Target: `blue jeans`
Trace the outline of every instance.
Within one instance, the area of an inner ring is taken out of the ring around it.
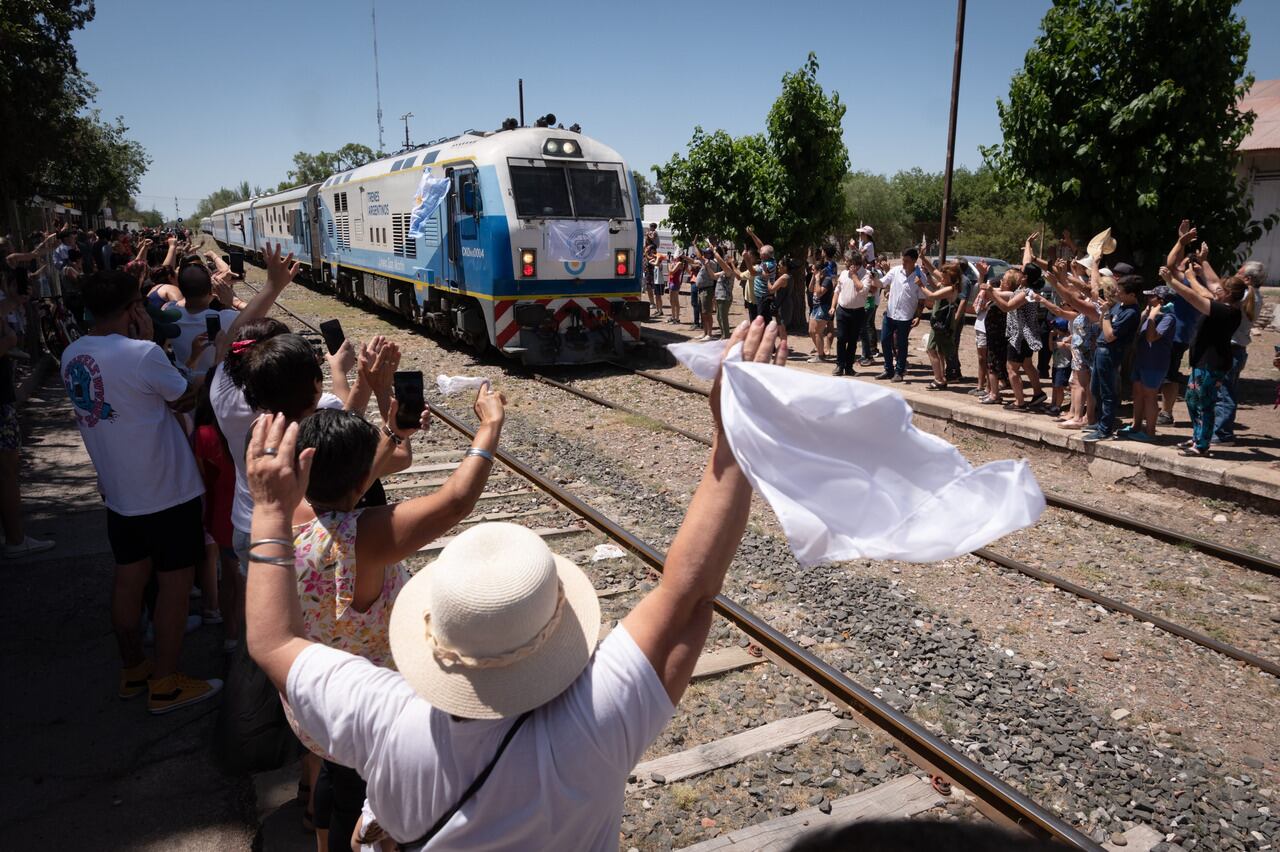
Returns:
[[[877,309],[877,305],[873,303],[866,307],[866,320],[861,331],[861,347],[862,357],[869,360],[876,347],[876,326],[875,321]]]
[[[1114,356],[1110,349],[1100,343],[1095,350],[1091,376],[1091,392],[1097,398],[1099,405],[1099,416],[1096,429],[1101,433],[1108,434],[1114,431],[1119,400],[1118,382],[1120,358]]]
[[[1216,441],[1235,439],[1234,431],[1237,406],[1237,396],[1238,379],[1248,359],[1247,347],[1232,345],[1232,365],[1218,391],[1215,404],[1214,432],[1213,436]]]
[[[697,285],[691,283],[690,288],[690,300],[692,308],[693,320],[694,325],[701,325],[701,309]]]
[[[884,373],[891,373],[904,374],[906,368],[911,320],[897,320],[886,316],[882,319],[881,330],[881,348],[884,361]],[[895,366],[895,356],[897,362]]]

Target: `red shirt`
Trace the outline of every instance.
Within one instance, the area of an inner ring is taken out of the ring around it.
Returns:
[[[231,547],[233,532],[231,513],[234,496],[235,469],[215,425],[198,426],[193,435],[193,447],[205,483],[204,527],[220,547]]]

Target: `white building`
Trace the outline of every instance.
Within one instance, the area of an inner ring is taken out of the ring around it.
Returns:
[[[1255,81],[1248,95],[1241,100],[1241,110],[1251,110],[1257,114],[1253,129],[1240,145],[1241,158],[1240,169],[1241,176],[1247,183],[1252,202],[1252,219],[1259,220],[1280,210],[1280,80]],[[1261,238],[1250,250],[1250,258],[1262,262],[1266,267],[1268,284],[1280,283],[1280,226],[1276,226]]]

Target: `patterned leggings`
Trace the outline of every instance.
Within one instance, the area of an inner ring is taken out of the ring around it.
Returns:
[[[1200,451],[1208,451],[1215,427],[1215,409],[1220,387],[1227,379],[1227,371],[1195,367],[1191,371],[1185,395],[1186,402],[1192,423],[1195,445]]]

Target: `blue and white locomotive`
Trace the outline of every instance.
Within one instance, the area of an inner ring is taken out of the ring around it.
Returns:
[[[200,224],[223,248],[237,248],[258,261],[267,245],[279,242],[301,259],[313,283],[350,299],[371,302],[479,349],[491,346],[530,365],[581,363],[613,358],[640,341],[639,322],[648,318],[649,304],[642,296],[640,275],[641,211],[629,169],[615,150],[571,130],[533,127],[466,133],[331,176],[322,182],[256,198],[217,211]],[[411,235],[411,218],[425,172],[444,193],[442,201]]]

